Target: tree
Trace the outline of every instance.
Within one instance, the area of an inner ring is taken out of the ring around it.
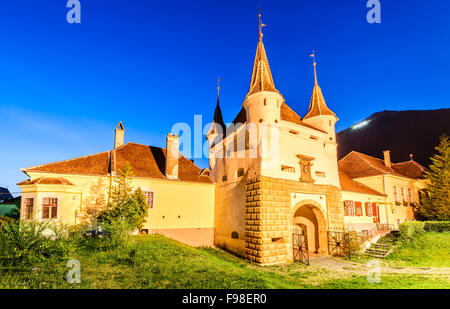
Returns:
[[[445,135],[440,138],[440,144],[435,147],[437,153],[431,158],[432,162],[430,166],[430,171],[426,172],[426,177],[429,181],[427,185],[427,193],[422,195],[422,202],[418,210],[419,219],[426,220],[432,220],[445,221],[450,220],[450,139]]]
[[[145,196],[140,187],[133,192],[133,188],[131,185],[131,181],[134,176],[132,172],[130,164],[128,162],[124,171],[119,170],[117,178],[111,192],[107,209],[101,213],[98,219],[101,227],[119,225],[124,229],[128,229],[131,231],[137,229],[141,229],[146,220],[148,213],[148,207]]]

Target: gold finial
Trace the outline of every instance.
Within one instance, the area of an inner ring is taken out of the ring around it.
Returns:
[[[220,84],[221,79],[218,75],[217,84],[217,94],[219,98],[219,94]]]
[[[259,26],[259,39],[261,40],[263,35],[262,30],[263,27],[268,25],[263,24],[261,19],[261,15],[260,8],[258,5],[258,10]]]
[[[315,85],[317,85],[317,80],[316,65],[315,52],[313,49],[313,53],[309,56],[313,58],[314,74],[315,81]]]

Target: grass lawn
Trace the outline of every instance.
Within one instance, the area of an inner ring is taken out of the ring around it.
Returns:
[[[404,242],[391,253],[385,260],[390,264],[397,266],[420,267],[450,267],[450,232],[444,232],[440,233],[432,232],[428,232],[417,235],[409,242]]]
[[[448,288],[450,282],[449,278],[435,275],[382,275],[380,284],[367,283],[366,276],[357,275],[347,272],[332,271],[322,268],[297,264],[261,267],[234,256],[221,250],[209,248],[193,248],[160,236],[136,236],[128,247],[108,252],[85,251],[74,257],[81,262],[81,284],[67,284],[66,276],[69,269],[64,262],[33,265],[39,269],[32,271],[30,267],[22,269],[18,268],[0,268],[0,288],[413,288]]]
[[[411,267],[420,268],[425,267],[448,268],[450,267],[450,232],[444,232],[440,233],[434,232],[426,232],[415,236],[411,241],[404,241],[400,242],[390,255],[380,260],[382,266],[389,267]],[[373,258],[363,255],[352,256],[351,260],[360,263],[365,263]]]

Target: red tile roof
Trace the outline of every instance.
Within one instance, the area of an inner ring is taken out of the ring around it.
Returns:
[[[41,177],[31,180],[27,180],[19,183],[16,185],[23,185],[38,184],[42,184],[61,185],[73,185],[72,183],[64,178],[60,177]]]
[[[41,165],[28,168],[23,171],[28,172],[39,172],[63,174],[100,175],[105,176],[109,175],[111,170],[125,169],[127,161],[131,165],[134,176],[139,177],[148,178],[165,179],[164,173],[165,169],[166,153],[166,149],[162,148],[133,143],[128,143],[110,152],[104,152],[92,155]],[[213,183],[212,178],[200,175],[202,170],[191,161],[183,156],[179,157],[179,180],[206,183]]]
[[[415,179],[424,179],[425,177],[425,173],[427,170],[421,165],[415,161],[411,160],[407,161],[393,164],[393,167],[402,174]]]
[[[372,189],[369,187],[356,181],[355,181],[349,176],[343,172],[339,171],[339,177],[342,191],[347,191],[354,192],[383,196],[386,196],[381,193],[377,191]]]
[[[424,178],[419,173],[417,169],[413,169],[410,164],[405,164],[401,163],[393,164],[391,168],[386,167],[383,160],[364,154],[354,151],[352,151],[338,162],[338,166],[339,170],[345,173],[352,178],[356,178],[373,176],[387,174],[415,179]],[[424,170],[425,169],[415,162],[418,165]]]

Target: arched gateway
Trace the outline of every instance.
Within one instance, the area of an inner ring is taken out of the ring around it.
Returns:
[[[310,253],[323,254],[327,254],[327,225],[325,217],[322,212],[321,207],[316,201],[310,200],[305,200],[296,204],[292,213],[292,221],[293,229],[298,229],[300,228],[304,237],[305,247]]]

